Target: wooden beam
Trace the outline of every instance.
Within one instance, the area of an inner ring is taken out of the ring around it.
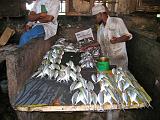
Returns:
[[[89,106],[91,105],[87,105],[71,106],[73,105],[69,106],[46,106],[48,105],[40,106],[42,105],[38,106],[34,106],[33,108],[33,105],[29,106],[19,106],[14,109],[18,111],[30,112],[34,111],[49,112],[64,112],[79,111],[101,111],[112,110],[116,109],[116,110],[120,108],[115,104],[112,106],[108,104],[106,104],[103,106],[103,110],[100,106],[101,105],[93,105]],[[125,107],[124,109],[136,109],[145,107],[145,106],[142,102],[139,106],[136,104],[132,105],[134,106]]]

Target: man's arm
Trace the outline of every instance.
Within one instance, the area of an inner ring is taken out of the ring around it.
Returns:
[[[123,42],[125,42],[129,40],[130,38],[130,36],[124,35],[120,37],[114,37],[109,41],[113,44]]]
[[[38,20],[39,22],[44,23],[51,22],[54,18],[55,17],[51,15],[47,15],[46,13],[40,13],[40,18]]]
[[[32,10],[28,16],[28,20],[33,22],[38,20],[40,18],[40,14],[35,14],[37,13],[33,11]]]
[[[127,28],[122,19],[119,18],[118,26],[117,31],[119,31],[120,37],[114,37],[114,35],[110,41],[112,44],[123,42],[125,42],[131,39],[132,39],[132,34],[130,33],[129,32]]]
[[[54,19],[54,17],[50,15],[47,15],[47,13],[41,13],[37,14],[33,11],[32,10],[28,16],[29,21],[35,22],[33,21],[38,21],[43,23],[50,22]]]

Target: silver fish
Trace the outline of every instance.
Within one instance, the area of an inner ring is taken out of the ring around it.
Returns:
[[[123,91],[125,91],[130,85],[128,82],[124,82]]]
[[[100,105],[103,105],[104,103],[104,93],[103,92],[99,92],[97,100]]]
[[[87,102],[90,106],[92,102],[92,96],[91,92],[88,92],[88,97]]]
[[[81,85],[85,88],[87,88],[87,82],[83,77],[79,77],[78,80],[83,84]]]
[[[31,78],[35,77],[39,74],[40,74],[41,71],[38,71],[34,73]]]
[[[94,86],[93,84],[90,80],[87,85],[88,86],[88,90],[92,90],[93,92]]]
[[[49,79],[53,79],[52,78],[54,75],[55,71],[50,69],[49,72],[48,77],[49,75]]]
[[[55,69],[60,70],[60,66],[57,64],[55,64]]]
[[[78,95],[77,99],[76,104],[80,102],[80,101],[84,104],[85,104],[86,106],[87,102],[84,97],[82,92],[79,92]]]
[[[133,103],[133,102],[137,103],[138,107],[140,105],[137,99],[137,93],[133,91],[129,90],[127,92],[130,98],[131,104],[132,107]]]
[[[70,91],[73,91],[77,83],[77,82],[74,81],[71,85],[70,87]]]
[[[89,101],[88,96],[89,92],[86,90],[88,89],[86,89],[82,87],[81,89],[80,87],[80,90],[87,102],[88,104],[88,99]]]
[[[92,99],[92,101],[95,106],[97,103],[97,97],[98,97],[96,93],[94,92],[91,93]]]
[[[94,74],[92,74],[91,77],[92,80],[95,84],[97,81],[97,76]]]
[[[82,67],[78,66],[75,68],[77,69],[77,73],[80,73],[81,72],[81,68]]]
[[[122,82],[124,81],[118,81],[118,85],[117,86],[118,88],[122,93],[123,89],[123,83]]]
[[[71,70],[70,73],[70,75],[73,81],[76,81],[77,79],[77,75],[75,74],[76,73]]]
[[[53,63],[48,67],[53,70],[56,69],[55,64],[56,63]]]
[[[127,92],[122,92],[122,96],[123,102],[124,102],[126,106],[128,106],[129,98]]]
[[[107,92],[104,94],[104,103],[109,103],[113,108],[113,103],[111,95]]]
[[[107,77],[103,74],[97,74],[97,82],[101,81],[103,77],[104,78]]]
[[[83,83],[79,82],[75,85],[74,90],[75,90],[80,88],[84,86],[81,84]]]
[[[57,70],[55,70],[54,76],[55,80],[58,76],[59,74],[59,71]]]
[[[71,99],[73,105],[75,105],[77,101],[78,95],[79,94],[77,90],[73,95]]]

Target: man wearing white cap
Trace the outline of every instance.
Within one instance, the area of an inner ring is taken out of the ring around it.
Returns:
[[[99,4],[97,5],[95,5],[92,9],[92,15],[95,15],[96,17],[96,21],[99,25],[99,27],[97,33],[97,40],[100,45],[102,54],[105,56],[109,57],[111,66],[112,65],[116,65],[117,67],[121,67],[126,70],[127,68],[128,70],[128,59],[126,50],[126,46],[125,42],[131,39],[132,38],[132,34],[129,33],[122,19],[117,17],[111,17],[110,18],[108,9],[103,6],[104,5]]]

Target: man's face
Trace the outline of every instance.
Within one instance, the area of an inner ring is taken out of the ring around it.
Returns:
[[[98,13],[95,17],[96,17],[96,22],[97,24],[101,24],[103,21],[102,17],[102,13]]]

